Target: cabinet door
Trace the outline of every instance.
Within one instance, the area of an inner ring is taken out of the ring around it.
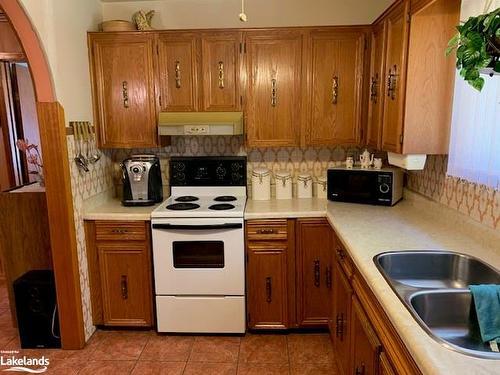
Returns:
[[[214,32],[212,33],[204,33],[201,37],[201,51],[202,55],[201,64],[202,73],[203,111],[237,111],[241,109],[240,78],[240,60],[241,33],[237,32]]]
[[[158,67],[161,91],[161,107],[163,111],[194,111],[198,110],[198,84],[197,43],[197,35],[193,33],[171,32],[163,32],[159,34],[158,45],[159,63]]]
[[[119,35],[114,34],[92,34],[89,40],[91,47],[91,66],[93,85],[94,108],[100,146],[106,148],[125,148],[154,147],[157,143],[157,130],[154,71],[154,34],[135,34]]]
[[[389,14],[386,20],[387,34],[387,40],[385,63],[385,77],[382,78],[385,83],[385,94],[383,120],[382,145],[383,151],[400,152],[402,144],[405,90],[407,55],[409,34],[409,1],[407,0],[402,3]]]
[[[374,26],[371,37],[371,57],[370,80],[370,95],[368,120],[366,141],[368,146],[375,148],[380,148],[382,133],[383,107],[385,97],[384,93],[385,71],[384,58],[385,54],[386,22],[382,22]]]
[[[298,31],[255,31],[246,33],[245,40],[247,75],[246,120],[247,130],[247,144],[251,147],[290,146],[298,146],[300,142],[302,75],[302,59],[303,37],[302,33]]]
[[[358,143],[361,123],[361,93],[363,70],[363,59],[365,38],[363,32],[323,32],[311,32],[311,55],[312,63],[310,97],[309,139],[308,144],[312,145],[335,144],[353,144]]]
[[[350,352],[350,327],[352,292],[349,282],[345,276],[339,264],[335,262],[333,277],[333,298],[332,321],[330,330],[330,334],[333,342],[333,347],[336,355],[338,367],[341,374],[346,374],[350,373],[350,361],[351,357]]]
[[[247,299],[248,327],[252,329],[286,329],[288,325],[287,280],[287,265],[286,244],[272,243],[266,245],[249,243],[247,247]]]
[[[142,242],[105,242],[97,245],[99,257],[100,274],[102,289],[104,325],[113,326],[152,326],[152,301],[151,270],[149,250]]]
[[[353,360],[353,373],[357,375],[377,375],[379,366],[378,362],[381,345],[357,298],[353,296],[352,313],[351,341]]]
[[[333,242],[333,233],[329,223],[325,220],[319,219],[298,219],[297,222],[296,258],[297,262],[297,291],[298,325],[304,327],[318,327],[327,326],[331,313]]]

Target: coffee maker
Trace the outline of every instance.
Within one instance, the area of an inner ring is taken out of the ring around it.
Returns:
[[[159,160],[157,156],[150,154],[143,154],[139,155],[134,155],[122,161],[120,165],[122,169],[123,197],[122,202],[123,206],[144,206],[153,205],[163,200],[163,193],[161,173]]]

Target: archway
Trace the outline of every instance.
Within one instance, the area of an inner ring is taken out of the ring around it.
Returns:
[[[51,248],[56,284],[60,323],[63,349],[78,349],[83,347],[85,343],[84,329],[74,217],[66,136],[64,113],[62,106],[57,102],[50,68],[44,53],[43,47],[31,22],[18,0],[0,0],[0,4],[19,38],[30,67],[36,96],[41,145],[44,156],[44,168],[48,214],[50,226]]]

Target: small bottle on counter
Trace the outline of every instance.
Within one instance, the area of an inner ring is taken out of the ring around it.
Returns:
[[[317,183],[316,194],[317,198],[326,199],[327,197],[327,178],[326,176],[322,176],[317,178]]]
[[[310,174],[299,174],[297,180],[297,198],[312,198],[313,186],[313,182],[312,178]]]
[[[283,170],[275,173],[276,187],[276,199],[292,199],[292,180],[291,173],[287,171]]]
[[[271,200],[271,173],[269,169],[265,168],[257,168],[252,171],[252,200]]]

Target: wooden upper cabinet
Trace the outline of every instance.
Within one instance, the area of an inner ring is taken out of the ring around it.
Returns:
[[[352,308],[352,323],[351,340],[353,360],[353,371],[347,373],[367,375],[375,375],[379,374],[379,354],[381,350],[381,344],[376,335],[364,311],[356,297],[353,297]]]
[[[238,32],[211,32],[201,34],[201,64],[202,86],[202,110],[207,111],[237,111],[241,109],[240,75],[241,63],[240,53],[242,33]]]
[[[461,22],[459,18],[461,0],[412,0],[410,15],[411,19],[408,58],[404,123],[404,135],[402,149],[402,153],[448,154],[449,136],[452,113],[455,73],[456,73],[455,60],[452,56],[447,57],[444,53],[447,47],[448,42],[456,32],[455,26]]]
[[[282,30],[274,31],[250,31],[245,34],[247,88],[246,103],[246,121],[247,145],[251,147],[300,146],[300,135],[302,104],[302,73],[303,33],[299,31]]]
[[[388,96],[384,99],[382,148],[387,151],[397,152],[401,152],[403,125],[405,89],[406,73],[406,64],[408,45],[409,17],[409,0],[405,0],[392,11],[388,16],[386,20],[387,34],[387,40],[385,62],[385,74],[383,78],[386,82],[384,95]]]
[[[339,30],[340,31],[312,31],[310,35],[310,62],[311,66],[310,79],[310,89],[308,145],[354,144],[359,141],[361,123],[362,95],[362,83],[364,59],[365,36],[363,32]]]
[[[296,261],[297,271],[297,287],[298,325],[302,327],[320,327],[327,326],[331,316],[331,309],[333,274],[333,232],[330,225],[326,219],[297,219]]]
[[[198,34],[193,32],[160,32],[158,36],[158,69],[160,85],[161,107],[162,111],[198,111],[198,75],[197,40]]]
[[[383,112],[383,108],[385,97],[384,84],[385,86],[385,67],[384,63],[386,34],[386,22],[380,22],[373,27],[371,38],[371,51],[369,93],[369,104],[368,121],[366,137],[366,144],[374,148],[381,148]]]
[[[89,39],[95,120],[98,131],[99,145],[104,148],[124,148],[153,147],[157,145],[157,128],[155,90],[154,59],[155,38],[153,34],[143,33],[129,33],[125,34],[111,33],[90,33]]]

